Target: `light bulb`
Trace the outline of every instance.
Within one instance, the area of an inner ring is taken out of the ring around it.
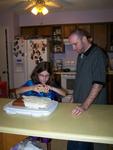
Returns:
[[[42,10],[42,14],[45,15],[49,12],[47,8],[45,7],[43,7]]]
[[[38,13],[42,13],[42,7],[39,7],[38,9]]]
[[[37,7],[32,7],[34,8],[30,11],[35,15],[39,14],[38,13],[38,11]]]

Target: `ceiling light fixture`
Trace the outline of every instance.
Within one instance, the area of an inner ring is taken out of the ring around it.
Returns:
[[[36,15],[40,13],[43,13],[41,14],[46,15],[49,11],[45,6],[45,1],[43,0],[37,0],[36,3],[36,5],[32,8],[31,13],[34,13],[32,14]]]

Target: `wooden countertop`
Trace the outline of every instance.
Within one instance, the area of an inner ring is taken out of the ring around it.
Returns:
[[[1,98],[0,101],[0,132],[3,133],[9,133],[14,134],[27,135],[45,137],[56,139],[70,140],[85,141],[100,143],[113,144],[113,105],[92,105],[92,107],[82,115],[78,117],[76,117],[72,116],[71,112],[73,108],[74,108],[76,104],[70,103],[59,103],[58,107],[53,114],[47,117],[41,117],[37,118],[28,116],[18,115],[10,115],[3,111],[3,106],[8,103],[12,99],[5,99]]]
[[[113,70],[109,70],[108,73],[109,75],[113,75]]]

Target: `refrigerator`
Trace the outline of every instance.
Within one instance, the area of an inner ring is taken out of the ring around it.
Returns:
[[[50,60],[49,41],[47,38],[34,39],[30,39],[26,40],[22,38],[18,38],[20,39],[15,39],[13,42],[12,54],[13,56],[13,76],[14,82],[13,80],[14,85],[14,89],[15,88],[19,87],[28,80],[30,79],[31,74],[37,63],[44,61],[48,61]]]

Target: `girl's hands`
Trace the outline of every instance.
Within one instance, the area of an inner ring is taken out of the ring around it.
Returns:
[[[32,86],[32,89],[30,89],[37,92],[41,92],[48,93],[49,91],[50,90],[51,90],[59,94],[59,95],[66,96],[66,92],[64,90],[57,88],[54,87],[49,85],[43,84],[40,84]]]
[[[39,84],[38,85],[34,85],[32,90],[37,92],[41,92],[48,93],[49,91],[49,87],[47,85]]]

